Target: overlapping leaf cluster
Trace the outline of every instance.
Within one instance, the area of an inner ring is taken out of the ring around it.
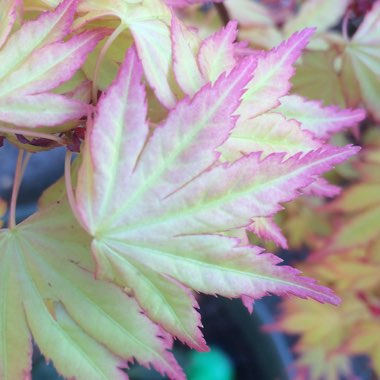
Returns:
[[[380,373],[379,356],[380,339],[378,334],[380,310],[380,283],[379,279],[380,251],[379,213],[380,209],[380,179],[379,175],[380,155],[380,136],[378,130],[373,130],[365,138],[366,142],[359,161],[354,165],[360,176],[359,180],[345,190],[339,198],[328,205],[328,215],[333,230],[328,238],[314,240],[316,250],[302,267],[309,275],[320,278],[326,284],[334,288],[344,301],[339,308],[320,308],[318,304],[309,305],[293,300],[286,301],[284,305],[285,315],[278,324],[280,328],[292,334],[302,334],[295,350],[301,355],[298,361],[300,379],[309,376],[313,379],[338,379],[340,375],[352,376],[351,359],[352,355],[366,355],[370,357],[377,377]],[[321,324],[321,320],[329,322]]]
[[[321,99],[326,104],[335,104],[344,107],[352,107],[362,103],[376,121],[380,121],[379,107],[380,97],[379,63],[380,45],[379,27],[380,19],[380,2],[363,0],[339,0],[335,1],[323,0],[305,0],[298,7],[294,1],[289,8],[284,8],[278,1],[277,8],[273,8],[273,2],[264,1],[254,4],[248,0],[239,0],[240,7],[233,1],[227,1],[232,16],[240,20],[242,25],[242,37],[256,47],[268,49],[278,44],[282,39],[287,38],[295,31],[305,27],[312,26],[317,28],[317,32],[298,65],[297,74],[293,79],[293,91],[313,99]],[[342,31],[336,28],[341,25]],[[365,15],[363,22],[359,22]]]
[[[280,265],[281,259],[237,238],[248,229],[262,236],[282,241],[282,234],[271,218],[281,209],[281,203],[291,201],[302,193],[332,194],[337,191],[320,176],[357,152],[353,146],[337,147],[328,144],[329,136],[343,129],[355,125],[365,117],[362,110],[342,110],[289,94],[294,65],[313,33],[310,28],[299,31],[270,51],[253,51],[236,41],[237,25],[234,21],[206,39],[184,25],[167,3],[159,0],[65,0],[60,3],[54,0],[0,2],[2,13],[0,64],[0,131],[11,141],[31,150],[50,147],[46,140],[75,149],[79,148],[79,128],[86,126],[84,142],[71,174],[68,154],[65,178],[46,191],[40,201],[40,210],[27,220],[0,232],[0,337],[0,378],[13,380],[30,378],[32,338],[44,354],[66,378],[87,379],[121,379],[127,376],[121,369],[135,360],[175,380],[186,377],[170,351],[173,336],[197,350],[208,350],[202,335],[195,293],[199,292],[241,299],[250,311],[254,300],[271,293],[280,295],[289,294],[335,304],[339,301],[333,293],[290,267]],[[184,1],[176,4],[185,7],[193,1]],[[104,90],[98,103],[98,90]],[[51,10],[35,15],[47,7]]]
[[[284,315],[276,327],[300,337],[295,349],[299,356],[296,367],[298,379],[325,379],[356,378],[351,363],[353,355],[366,355],[370,358],[375,378],[379,376],[379,289],[379,200],[380,188],[378,172],[379,158],[378,114],[379,94],[378,55],[379,5],[378,1],[327,2],[322,0],[305,1],[296,9],[287,10],[282,13],[281,29],[270,7],[265,7],[264,2],[253,6],[261,11],[256,13],[260,18],[245,17],[253,5],[246,2],[245,14],[241,21],[244,26],[242,34],[256,46],[269,48],[296,26],[301,27],[316,25],[318,29],[300,62],[296,75],[293,79],[293,91],[330,103],[345,105],[362,104],[368,111],[367,127],[370,131],[362,140],[365,144],[365,149],[353,167],[339,171],[347,180],[354,181],[342,194],[340,198],[326,207],[324,199],[306,198],[289,205],[280,223],[292,248],[308,248],[314,251],[307,261],[296,266],[311,276],[319,278],[328,286],[332,287],[344,300],[340,308],[322,307],[317,304],[310,305],[299,300],[286,300],[283,305]],[[287,247],[285,236],[268,237],[282,247]],[[328,29],[335,25],[341,25],[344,35]]]

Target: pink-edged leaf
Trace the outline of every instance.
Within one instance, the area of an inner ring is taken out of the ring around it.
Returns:
[[[298,154],[284,161],[284,154],[274,153],[262,160],[259,153],[255,153],[245,156],[231,164],[220,165],[209,171],[204,172],[184,187],[172,194],[173,184],[166,183],[167,191],[156,192],[154,186],[144,198],[145,202],[138,202],[133,198],[126,201],[114,216],[108,220],[108,230],[113,237],[142,235],[149,236],[159,233],[165,235],[175,231],[177,235],[219,232],[250,225],[252,217],[260,217],[271,216],[282,209],[280,203],[292,200],[300,195],[300,190],[316,180],[317,176],[331,169],[335,165],[345,160],[358,152],[359,148],[348,146],[343,148],[339,147],[328,147],[309,152],[305,155]]]
[[[67,42],[56,42],[45,46],[40,49],[35,50],[26,61],[4,78],[0,78],[0,98],[12,94],[16,94],[17,96],[44,92],[54,88],[71,78],[84,62],[87,56],[93,49],[99,41],[105,37],[107,30],[95,29],[83,33],[74,37]]]
[[[222,73],[227,72],[227,73],[236,65],[235,52],[235,48],[234,44],[237,37],[237,21],[230,21],[227,26],[209,37],[203,41],[200,47],[198,57],[200,69],[204,77],[209,81],[214,82]]]
[[[227,140],[219,150],[220,150],[224,159],[231,162],[245,154],[252,152],[262,152],[262,158],[273,153],[286,153],[287,158],[288,157],[301,152],[305,153],[318,148],[323,144],[312,137],[311,133],[301,130],[299,121],[293,120],[287,120],[282,116],[278,114],[266,114],[238,123]]]
[[[302,190],[305,195],[311,195],[315,196],[322,197],[332,198],[340,194],[341,190],[340,186],[333,185],[323,178],[318,178],[317,180]]]
[[[42,93],[44,94],[16,96],[0,98],[0,120],[7,123],[29,127],[37,127],[52,126],[63,123],[70,120],[77,119],[87,115],[92,107],[77,100],[72,99],[56,94]]]
[[[187,289],[232,297],[260,298],[269,293],[290,294],[314,298],[322,302],[337,303],[337,299],[331,292],[300,276],[298,271],[278,265],[280,260],[271,255],[262,254],[260,248],[238,245],[238,240],[217,234],[251,225],[254,218],[271,216],[281,209],[281,203],[292,200],[300,195],[300,191],[334,166],[356,153],[358,149],[350,146],[339,148],[327,146],[304,154],[298,153],[285,160],[285,153],[273,153],[263,159],[260,152],[251,153],[230,164],[220,164],[217,150],[226,140],[236,124],[239,106],[247,88],[253,83],[252,76],[256,66],[256,57],[242,58],[233,70],[220,76],[214,84],[208,83],[191,99],[185,98],[171,111],[165,121],[148,134],[144,88],[141,84],[142,68],[133,47],[122,65],[118,77],[106,94],[102,96],[94,123],[89,125],[74,197],[76,213],[82,224],[92,237],[92,252],[96,262],[96,278],[113,281],[125,287],[128,293],[135,296],[150,317],[184,341],[197,347],[201,342],[196,314],[190,314],[191,324],[187,331],[168,321],[163,322],[154,308],[160,306],[166,314],[173,303],[172,293],[174,284],[179,283],[181,295],[185,297],[185,309],[194,303]],[[312,31],[308,30],[292,37],[302,46]],[[180,307],[174,314],[183,321],[186,316]],[[273,119],[284,119],[276,114]],[[148,294],[154,290],[154,298]],[[149,278],[153,284],[148,287]]]
[[[0,60],[1,64],[0,79],[5,77],[16,67],[27,59],[36,49],[51,43],[62,40],[68,34],[76,8],[78,0],[65,0],[53,11],[44,13],[36,20],[25,23],[20,29],[10,36],[0,52]]]
[[[283,260],[271,254],[263,254],[261,248],[250,246],[237,246],[236,239],[218,235],[195,235],[191,236],[179,236],[168,239],[164,237],[152,236],[145,240],[140,236],[139,241],[126,239],[122,241],[117,239],[109,238],[103,242],[95,241],[93,245],[95,257],[100,261],[104,259],[108,252],[117,252],[124,261],[128,262],[130,258],[145,263],[154,270],[171,276],[194,290],[207,294],[220,294],[229,298],[238,298],[243,295],[258,299],[271,293],[280,295],[293,294],[305,298],[311,297],[321,302],[339,303],[339,299],[327,288],[317,285],[314,280],[299,276],[299,271],[293,268],[277,265]]]
[[[154,184],[153,197],[167,190],[169,184],[173,191],[192,179],[211,165],[216,162],[220,154],[214,150],[227,139],[230,132],[235,125],[237,117],[233,113],[239,105],[247,83],[252,76],[255,65],[254,59],[248,58],[240,63],[228,76],[222,75],[214,85],[210,84],[205,85],[192,99],[186,98],[177,104],[176,108],[172,111],[165,122],[157,129],[148,143],[137,166],[131,186],[134,192],[133,201],[139,201],[144,194],[147,198],[146,190],[151,190]],[[151,172],[151,165],[155,165],[155,171]],[[128,204],[132,201],[128,200]]]
[[[197,60],[197,55],[200,43],[200,39],[197,34],[188,28],[175,17],[172,17],[171,32],[173,55],[173,68],[177,82],[185,94],[193,96],[205,83],[199,68]]]
[[[309,131],[318,138],[323,139],[328,139],[334,134],[339,132],[349,127],[354,127],[365,118],[365,111],[361,109],[356,109],[352,110],[348,109],[342,109],[336,106],[332,106],[324,107],[320,101],[310,101],[296,95],[282,97],[280,100],[280,106],[273,110],[280,113],[288,119],[295,119],[301,123],[301,128]]]
[[[268,241],[272,241],[278,246],[284,249],[288,249],[287,241],[283,234],[278,226],[271,217],[259,217],[253,219],[253,223],[249,226],[248,230],[259,236],[262,239]]]
[[[8,36],[16,20],[19,10],[21,4],[21,0],[0,0],[0,49],[8,37]]]
[[[295,71],[293,65],[297,60],[313,34],[315,30],[312,27],[293,34],[289,39],[270,51],[257,56],[257,67],[255,71],[254,77],[248,87],[238,112],[243,120],[251,118],[267,111],[279,105],[279,98],[287,94],[291,87],[289,80],[294,75]]]
[[[167,276],[161,274],[142,263],[130,258],[128,265],[118,256],[112,256],[107,259],[114,269],[115,280],[132,293],[141,306],[146,312],[150,319],[161,325],[164,329],[184,343],[191,347],[200,351],[209,351],[199,327],[202,327],[199,313],[195,310],[199,308],[198,304],[190,290],[179,282]]]
[[[239,65],[228,77],[222,76],[214,85],[208,84],[191,100],[187,98],[180,102],[162,126],[158,127],[148,142],[133,176],[131,174],[144,140],[142,134],[145,129],[143,118],[145,107],[136,94],[136,82],[131,82],[129,92],[126,81],[123,86],[120,80],[115,85],[119,93],[130,94],[133,99],[129,104],[135,103],[138,111],[127,107],[128,111],[117,122],[118,133],[109,134],[107,138],[104,137],[104,123],[109,126],[109,111],[113,115],[117,114],[117,107],[106,98],[104,102],[111,104],[106,107],[100,106],[99,116],[90,139],[92,143],[93,166],[90,173],[85,165],[80,176],[77,198],[85,212],[83,216],[88,229],[93,233],[104,226],[108,226],[109,215],[115,215],[133,202],[146,202],[147,190],[159,194],[163,191],[161,187],[171,184],[173,191],[190,180],[215,162],[220,155],[214,150],[225,141],[237,118],[231,115],[238,106],[246,84],[249,80],[255,64],[253,60],[249,58]],[[134,150],[128,154],[128,145],[122,144],[120,135],[129,138]],[[131,52],[121,72],[126,70],[134,56]],[[139,123],[128,121],[136,113],[140,114]],[[126,133],[131,128],[139,135],[132,139],[132,134]],[[122,193],[115,192],[115,188],[126,188]],[[93,183],[92,188],[88,188],[86,183]],[[87,175],[95,178],[90,180]],[[155,170],[151,170],[152,164]],[[103,155],[107,157],[105,161]]]
[[[148,125],[145,119],[147,110],[144,87],[141,82],[143,71],[135,50],[131,48],[115,82],[101,98],[98,104],[98,112],[94,122],[94,126],[89,137],[92,145],[86,147],[84,159],[85,164],[79,176],[77,198],[86,212],[84,219],[86,225],[89,230],[93,230],[95,224],[111,212],[115,212],[124,199],[126,195],[113,193],[114,188],[128,188],[126,181],[133,171],[137,158],[141,151],[148,134]],[[94,177],[95,186],[87,188],[88,184],[92,182],[91,177]],[[115,209],[110,209],[111,204],[115,204]],[[104,136],[104,127],[107,132]],[[108,158],[104,161],[104,155]]]

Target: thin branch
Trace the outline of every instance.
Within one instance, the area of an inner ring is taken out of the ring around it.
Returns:
[[[115,40],[125,29],[125,25],[121,22],[119,26],[113,31],[102,48],[100,52],[97,60],[93,78],[92,91],[92,100],[94,105],[96,105],[97,101],[98,81],[99,72],[101,64],[104,58],[106,53],[111,45]]]
[[[85,229],[85,227],[83,223],[80,218],[76,202],[74,192],[72,185],[71,176],[71,164],[72,152],[68,150],[66,151],[65,162],[65,181],[67,197],[71,208],[74,215],[80,225]]]
[[[345,41],[347,42],[349,41],[348,28],[349,19],[351,18],[353,12],[349,11],[345,14],[342,24],[342,34]]]
[[[0,128],[0,132],[1,132],[5,134],[20,134],[26,136],[38,138],[42,138],[54,141],[61,145],[66,145],[66,141],[63,139],[55,135],[46,133],[33,131],[31,130],[27,130],[20,128],[9,127],[1,126]]]
[[[227,9],[223,3],[216,3],[214,4],[220,18],[224,25],[226,26],[230,21],[231,20]]]
[[[16,226],[16,211],[17,199],[22,178],[22,175],[24,166],[23,162],[24,150],[20,149],[18,155],[17,161],[14,178],[12,191],[10,209],[10,213],[8,225],[9,229],[13,230]]]

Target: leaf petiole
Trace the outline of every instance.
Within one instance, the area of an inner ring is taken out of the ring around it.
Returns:
[[[16,211],[17,199],[22,179],[24,173],[28,162],[30,157],[30,153],[28,153],[24,156],[25,151],[20,148],[18,155],[16,166],[11,198],[10,209],[10,213],[8,226],[12,231],[16,226]]]
[[[72,185],[71,174],[71,166],[72,152],[69,150],[66,151],[65,162],[65,168],[64,173],[67,197],[72,211],[76,219],[80,225],[84,228],[84,227],[79,216],[79,214],[75,199],[74,192]]]

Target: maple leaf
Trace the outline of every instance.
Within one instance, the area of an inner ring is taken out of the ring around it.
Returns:
[[[131,48],[117,79],[100,100],[97,115],[87,137],[75,193],[77,213],[82,224],[92,237],[92,251],[97,263],[97,276],[128,287],[152,320],[164,326],[167,331],[193,347],[202,348],[204,344],[198,329],[199,318],[192,307],[194,301],[188,289],[210,294],[219,294],[229,297],[259,298],[268,293],[284,294],[289,293],[334,303],[336,299],[325,289],[301,277],[290,268],[277,265],[281,260],[269,254],[263,254],[261,248],[239,245],[237,240],[219,233],[250,224],[253,217],[270,216],[280,209],[280,202],[289,201],[298,195],[297,190],[308,185],[320,174],[355,152],[353,148],[330,148],[316,150],[302,157],[297,154],[284,162],[282,154],[273,154],[262,160],[259,153],[248,155],[230,165],[219,164],[215,149],[224,142],[236,122],[234,114],[255,67],[255,59],[249,58],[241,61],[228,76],[222,75],[213,85],[207,84],[192,99],[186,98],[180,102],[161,126],[157,127],[147,142],[148,130],[144,88],[140,83],[142,68],[136,56],[135,50]],[[174,303],[172,295],[178,283],[186,302]],[[166,320],[162,315],[172,315]]]
[[[380,121],[380,113],[378,107],[380,99],[380,81],[379,77],[380,69],[378,58],[380,50],[380,1],[376,1],[373,6],[370,12],[367,13],[363,21],[351,40],[347,42],[343,53],[342,78],[344,86],[344,90],[347,94],[348,102],[349,106],[356,105],[361,100],[377,121]]]
[[[83,0],[79,3],[78,10],[83,16],[76,19],[74,26],[75,29],[80,29],[88,23],[106,18],[112,17],[117,20],[120,20],[120,24],[109,38],[109,42],[105,44],[105,53],[109,46],[120,34],[127,30],[131,32],[141,60],[144,67],[144,71],[147,79],[161,103],[168,108],[174,107],[176,103],[176,97],[170,85],[173,80],[171,66],[172,58],[170,30],[171,10],[162,0],[125,1],[103,0]],[[93,78],[97,83],[97,77]]]
[[[287,40],[272,50],[251,55],[256,58],[256,66],[252,80],[247,84],[247,90],[237,111],[240,116],[236,126],[227,140],[219,149],[224,159],[231,162],[237,159],[244,153],[255,151],[263,151],[263,156],[273,153],[285,153],[289,156],[314,150],[322,146],[327,138],[349,126],[356,126],[365,116],[364,110],[341,110],[337,107],[324,107],[317,102],[308,101],[298,96],[286,96],[291,86],[290,79],[294,73],[294,64],[313,33],[313,29],[306,29],[293,35]],[[231,22],[224,28],[202,41],[196,34],[173,17],[171,30],[172,30],[173,67],[175,76],[182,90],[189,95],[194,95],[204,83],[213,82],[223,73],[229,73],[239,60],[236,50],[237,22]],[[320,182],[321,189],[329,186]]]
[[[380,262],[379,206],[380,202],[379,191],[380,179],[379,174],[380,157],[379,153],[380,141],[380,132],[376,128],[363,137],[365,143],[360,159],[354,164],[360,178],[342,193],[336,200],[324,206],[325,216],[330,222],[330,233],[323,238],[308,236],[309,243],[314,241],[315,250],[301,267],[308,275],[317,278],[334,289],[344,299],[339,309],[321,308],[317,305],[307,306],[296,300],[289,300],[284,303],[284,315],[275,327],[292,334],[300,334],[300,339],[295,348],[300,357],[296,363],[300,373],[299,378],[309,376],[314,379],[330,378],[336,380],[343,374],[348,378],[353,378],[353,371],[348,365],[353,355],[366,355],[372,360],[374,370],[378,375],[379,369],[377,365],[379,341],[377,332],[378,326],[378,318],[380,311],[378,293],[380,283],[378,274]],[[315,209],[308,210],[315,221]],[[298,234],[303,225],[297,227]],[[308,225],[303,217],[303,224]],[[329,322],[321,324],[321,320]]]
[[[0,231],[1,258],[1,306],[0,327],[1,333],[0,358],[0,378],[14,380],[30,378],[32,343],[32,337],[45,357],[52,360],[57,370],[67,378],[86,379],[126,379],[127,375],[118,368],[127,367],[127,360],[133,362],[135,357],[142,365],[152,365],[162,373],[167,373],[171,378],[180,379],[182,373],[171,354],[167,350],[170,346],[170,341],[160,329],[149,321],[136,302],[114,285],[93,278],[94,267],[90,254],[90,239],[76,222],[67,201],[62,197],[11,230],[6,229]]]
[[[351,358],[350,353],[342,348],[348,344],[353,327],[361,320],[370,319],[370,314],[364,304],[352,293],[341,293],[343,301],[339,308],[330,307],[329,305],[307,304],[301,300],[292,299],[287,300],[282,304],[283,314],[278,322],[267,328],[271,330],[278,329],[292,335],[298,335],[299,339],[294,348],[298,355],[295,366],[296,370],[296,379],[331,380],[338,380],[343,376],[348,379],[352,377]],[[304,268],[309,271],[310,267],[305,264]]]
[[[225,143],[217,149],[222,153],[222,160],[233,162],[245,154],[255,151],[262,151],[262,158],[275,153],[283,153],[286,158],[296,154],[304,154],[324,146],[330,136],[348,127],[355,127],[365,116],[364,110],[342,110],[337,107],[323,107],[320,103],[306,100],[298,96],[285,96],[291,87],[290,79],[294,73],[294,64],[313,33],[313,29],[306,29],[293,35],[286,41],[268,52],[250,53],[257,60],[253,77],[247,86],[247,90],[237,111],[240,117]],[[232,21],[224,28],[202,41],[196,34],[173,17],[171,29],[172,33],[173,66],[175,77],[182,90],[189,95],[194,95],[203,83],[214,82],[219,75],[230,72],[240,59],[236,51],[237,23]],[[267,240],[272,239],[277,244],[285,248],[286,240],[272,219],[259,218],[249,227],[250,231]],[[302,191],[306,194],[311,194],[323,197],[331,197],[337,195],[341,189],[320,178]]]
[[[378,121],[380,117],[377,105],[379,101],[379,67],[377,58],[379,54],[379,39],[380,1],[375,1],[371,10],[365,16],[362,22],[352,38],[331,34],[326,34],[322,50],[312,50],[305,54],[294,79],[294,91],[298,93],[314,99],[322,99],[327,104],[336,104],[340,106],[346,106],[355,107],[361,104],[371,113],[374,119]]]
[[[65,42],[63,40],[69,32],[77,2],[73,0],[65,0],[53,11],[42,14],[37,20],[27,22],[18,30],[10,35],[0,51],[1,70],[0,77],[0,119],[3,123],[32,128],[58,125],[73,119],[78,119],[88,113],[89,105],[78,100],[64,96],[46,92],[58,86],[71,78],[84,61],[87,55],[105,35],[104,30],[95,30],[82,33]],[[11,6],[8,15],[12,16],[14,10]]]

